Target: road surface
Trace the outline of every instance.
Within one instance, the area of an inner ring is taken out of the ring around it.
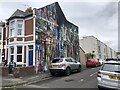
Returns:
[[[96,67],[94,68],[89,68],[80,72],[81,73],[74,73],[69,76],[60,76],[62,75],[55,76],[51,78],[48,80],[41,81],[30,85],[25,85],[20,87],[25,88],[97,88],[97,73],[100,67]]]

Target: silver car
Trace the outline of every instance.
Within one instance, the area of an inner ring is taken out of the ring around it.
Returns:
[[[68,58],[54,58],[52,61],[50,69],[50,73],[53,75],[55,75],[57,73],[63,73],[67,75],[67,76],[71,74],[72,71],[77,70],[79,73],[81,70],[81,66],[80,62],[77,61],[70,57],[66,57]]]
[[[98,83],[98,87],[99,89],[106,88],[116,89],[120,89],[120,61],[117,60],[119,59],[112,59],[114,60],[107,61],[105,62],[99,71],[97,75]]]

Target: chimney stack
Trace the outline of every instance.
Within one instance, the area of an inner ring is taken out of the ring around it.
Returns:
[[[32,7],[28,7],[25,11],[26,15],[32,14],[33,12]]]

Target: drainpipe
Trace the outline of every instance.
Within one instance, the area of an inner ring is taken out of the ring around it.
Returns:
[[[35,30],[36,26],[36,23],[35,25],[36,21],[35,8],[33,10],[33,38],[34,42],[33,49],[34,47],[33,52],[34,52],[33,55],[33,66],[35,66],[35,65],[36,59],[35,61],[36,55],[35,57],[36,51],[36,38],[35,40],[36,32],[36,28]]]

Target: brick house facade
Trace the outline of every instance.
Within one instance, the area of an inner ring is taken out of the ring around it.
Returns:
[[[29,8],[24,12],[18,9],[13,13],[13,15],[6,21],[8,21],[7,24],[7,29],[8,33],[7,38],[8,46],[7,44],[8,52],[8,62],[11,62],[9,61],[14,60],[19,67],[19,65],[22,66],[26,66],[35,65],[35,60],[32,58],[35,58],[35,55],[33,55],[34,50],[33,49],[35,46],[35,41],[34,37],[35,39],[34,31],[35,33],[34,29],[34,25],[33,22],[34,24],[33,10],[30,8]],[[29,61],[29,59],[32,59],[32,65]],[[31,58],[29,57],[32,56]]]

